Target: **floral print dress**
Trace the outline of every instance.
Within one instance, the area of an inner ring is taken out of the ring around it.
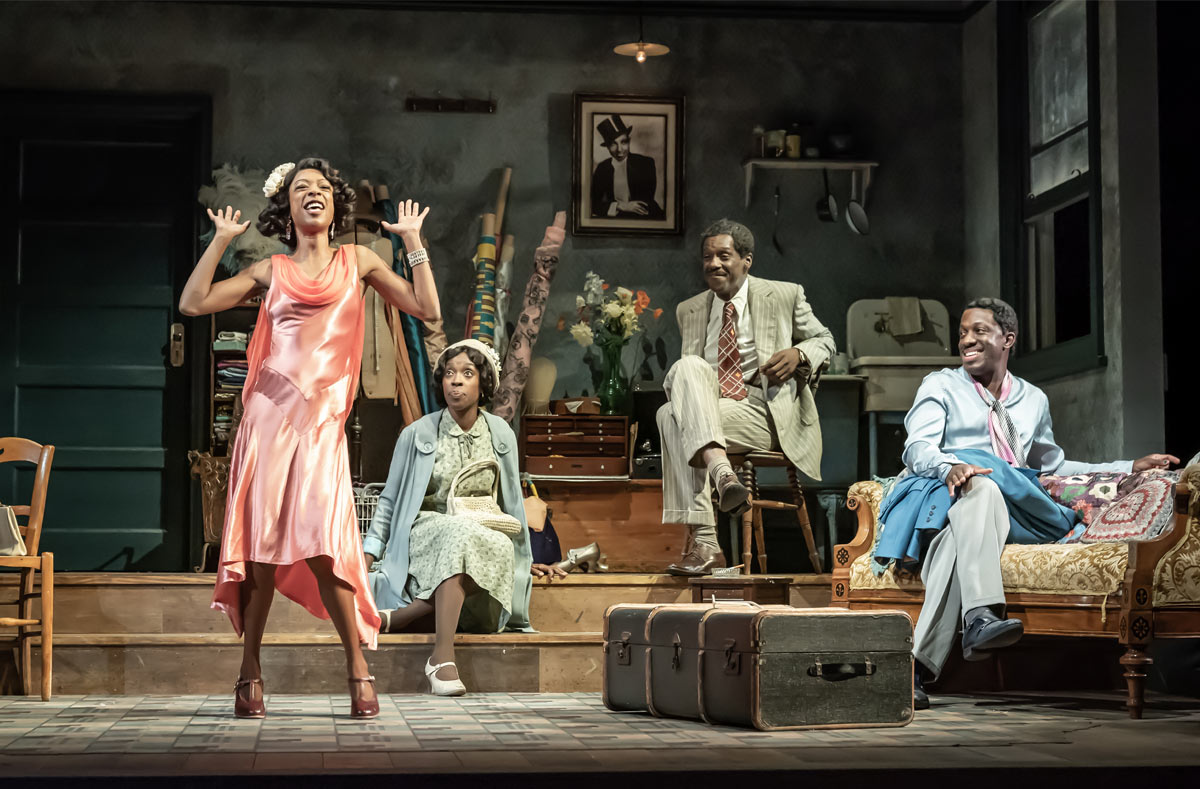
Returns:
[[[511,538],[467,518],[445,514],[452,479],[465,465],[494,456],[490,431],[484,418],[478,417],[469,431],[462,431],[447,409],[440,417],[434,467],[420,511],[412,527],[409,540],[409,575],[406,589],[412,599],[430,600],[438,586],[453,575],[466,573],[479,589],[467,593],[459,623],[460,631],[490,633],[499,631],[503,611],[511,611],[514,570],[514,548]],[[495,472],[492,468],[469,475],[460,483],[457,496],[490,495]]]

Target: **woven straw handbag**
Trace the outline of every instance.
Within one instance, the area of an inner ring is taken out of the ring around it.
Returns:
[[[522,530],[521,522],[501,509],[497,500],[500,470],[496,459],[483,459],[464,466],[452,480],[447,499],[447,514],[468,518],[494,530],[510,536],[519,535]],[[464,478],[492,466],[495,472],[490,496],[457,496],[457,488]]]

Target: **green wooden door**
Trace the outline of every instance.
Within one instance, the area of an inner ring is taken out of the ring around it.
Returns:
[[[17,435],[56,445],[42,546],[56,554],[56,567],[65,570],[183,570],[188,564],[193,532],[185,451],[198,443],[192,417],[194,347],[180,347],[171,361],[171,326],[183,324],[176,310],[178,291],[194,260],[197,216],[195,197],[207,151],[208,117],[206,101],[147,101],[81,97],[7,95],[0,99],[0,114],[9,119],[0,133],[0,151],[9,174],[2,185],[4,223],[0,261],[0,435]],[[0,475],[0,500],[27,496],[32,474],[7,467]]]

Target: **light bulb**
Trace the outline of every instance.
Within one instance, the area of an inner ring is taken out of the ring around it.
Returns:
[[[644,49],[638,49],[636,56],[636,61],[639,63],[644,63],[646,59],[646,54]]]

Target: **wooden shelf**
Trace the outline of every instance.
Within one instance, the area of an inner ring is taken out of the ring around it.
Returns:
[[[878,167],[878,162],[866,160],[834,159],[821,159],[754,158],[743,161],[745,177],[745,207],[750,206],[755,169],[766,169],[813,171],[831,170],[851,172],[853,177],[861,180],[861,189],[857,190],[861,201],[865,204],[873,168]]]

